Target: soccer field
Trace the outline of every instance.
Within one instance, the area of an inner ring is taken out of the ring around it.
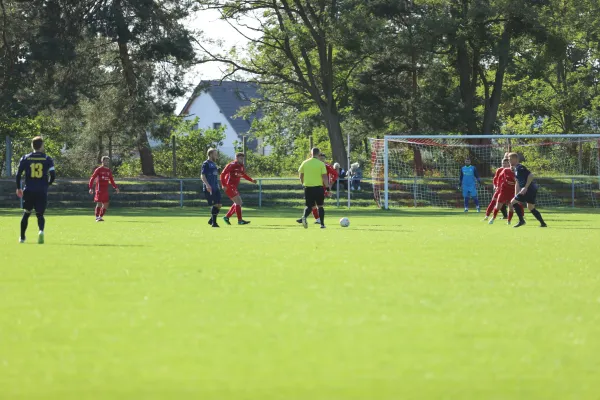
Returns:
[[[482,214],[464,214],[459,210],[414,210],[387,212],[375,210],[328,210],[326,231],[312,225],[306,230],[296,223],[300,210],[245,210],[251,226],[207,226],[207,209],[110,209],[105,223],[95,223],[92,208],[82,211],[48,211],[45,245],[37,245],[35,216],[31,218],[27,244],[17,244],[20,212],[0,209],[0,399],[286,399],[346,400],[351,399],[599,399],[600,391],[600,214],[541,210],[550,228],[541,229],[529,213],[527,226],[514,230],[499,220],[492,226],[480,221]],[[350,217],[351,227],[342,229],[336,222],[342,216]]]

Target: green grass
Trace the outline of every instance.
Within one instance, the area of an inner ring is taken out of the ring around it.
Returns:
[[[248,210],[251,226],[208,228],[205,208],[180,210],[110,209],[103,224],[94,222],[91,210],[47,213],[46,244],[37,246],[35,216],[30,221],[28,244],[18,245],[19,213],[0,209],[0,399],[258,399],[388,400],[413,399],[593,399],[599,398],[600,354],[600,214],[580,213],[544,210],[550,229],[540,229],[529,214],[529,225],[515,230],[498,221],[493,227],[479,221],[481,214],[464,215],[454,210],[415,210],[384,213],[376,210],[330,211],[328,230],[303,229],[295,223],[298,211]],[[344,214],[351,219],[351,228],[340,228],[336,222]]]

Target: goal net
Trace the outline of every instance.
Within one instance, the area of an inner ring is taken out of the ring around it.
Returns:
[[[506,152],[518,153],[523,164],[531,170],[539,187],[537,199],[539,205],[549,207],[597,207],[600,201],[600,135],[489,135],[481,136],[387,136],[383,139],[371,139],[373,188],[375,200],[381,208],[430,206],[448,208],[463,207],[462,192],[458,189],[460,169],[464,164],[464,159],[469,158],[481,177],[482,184],[477,187],[479,200],[484,208],[493,196],[492,179]]]

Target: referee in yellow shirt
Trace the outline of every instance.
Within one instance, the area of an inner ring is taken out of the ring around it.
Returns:
[[[329,186],[329,180],[325,165],[318,157],[320,153],[319,148],[311,148],[311,158],[303,162],[299,168],[300,180],[304,188],[306,207],[302,219],[302,223],[305,229],[308,228],[307,217],[311,214],[313,206],[317,205],[321,224],[321,229],[325,229],[324,220],[325,213],[323,208],[325,196],[325,188]]]

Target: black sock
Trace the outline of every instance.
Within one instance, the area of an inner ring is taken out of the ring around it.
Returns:
[[[28,220],[30,216],[30,213],[28,212],[24,212],[22,217],[21,224],[21,239],[24,240],[25,240],[25,235],[28,225]]]
[[[545,224],[545,223],[542,217],[540,212],[536,209],[534,208],[531,212],[534,216],[541,224]]]
[[[322,226],[324,226],[324,221],[325,211],[323,207],[321,206],[319,206],[318,209],[319,216],[321,223]]]
[[[43,214],[37,213],[36,214],[38,222],[38,226],[40,231],[44,231],[45,225],[45,219]]]
[[[217,206],[213,206],[211,210],[211,212],[212,224],[216,223],[218,214],[219,214],[219,209]]]
[[[308,218],[308,217],[312,212],[312,208],[310,207],[305,207],[304,214],[303,213],[303,218]]]
[[[520,222],[524,222],[524,211],[521,205],[522,204],[517,203],[513,206],[518,217]]]
[[[507,217],[507,209],[506,204],[503,204],[502,209],[501,207],[501,212],[504,218],[506,219]]]

